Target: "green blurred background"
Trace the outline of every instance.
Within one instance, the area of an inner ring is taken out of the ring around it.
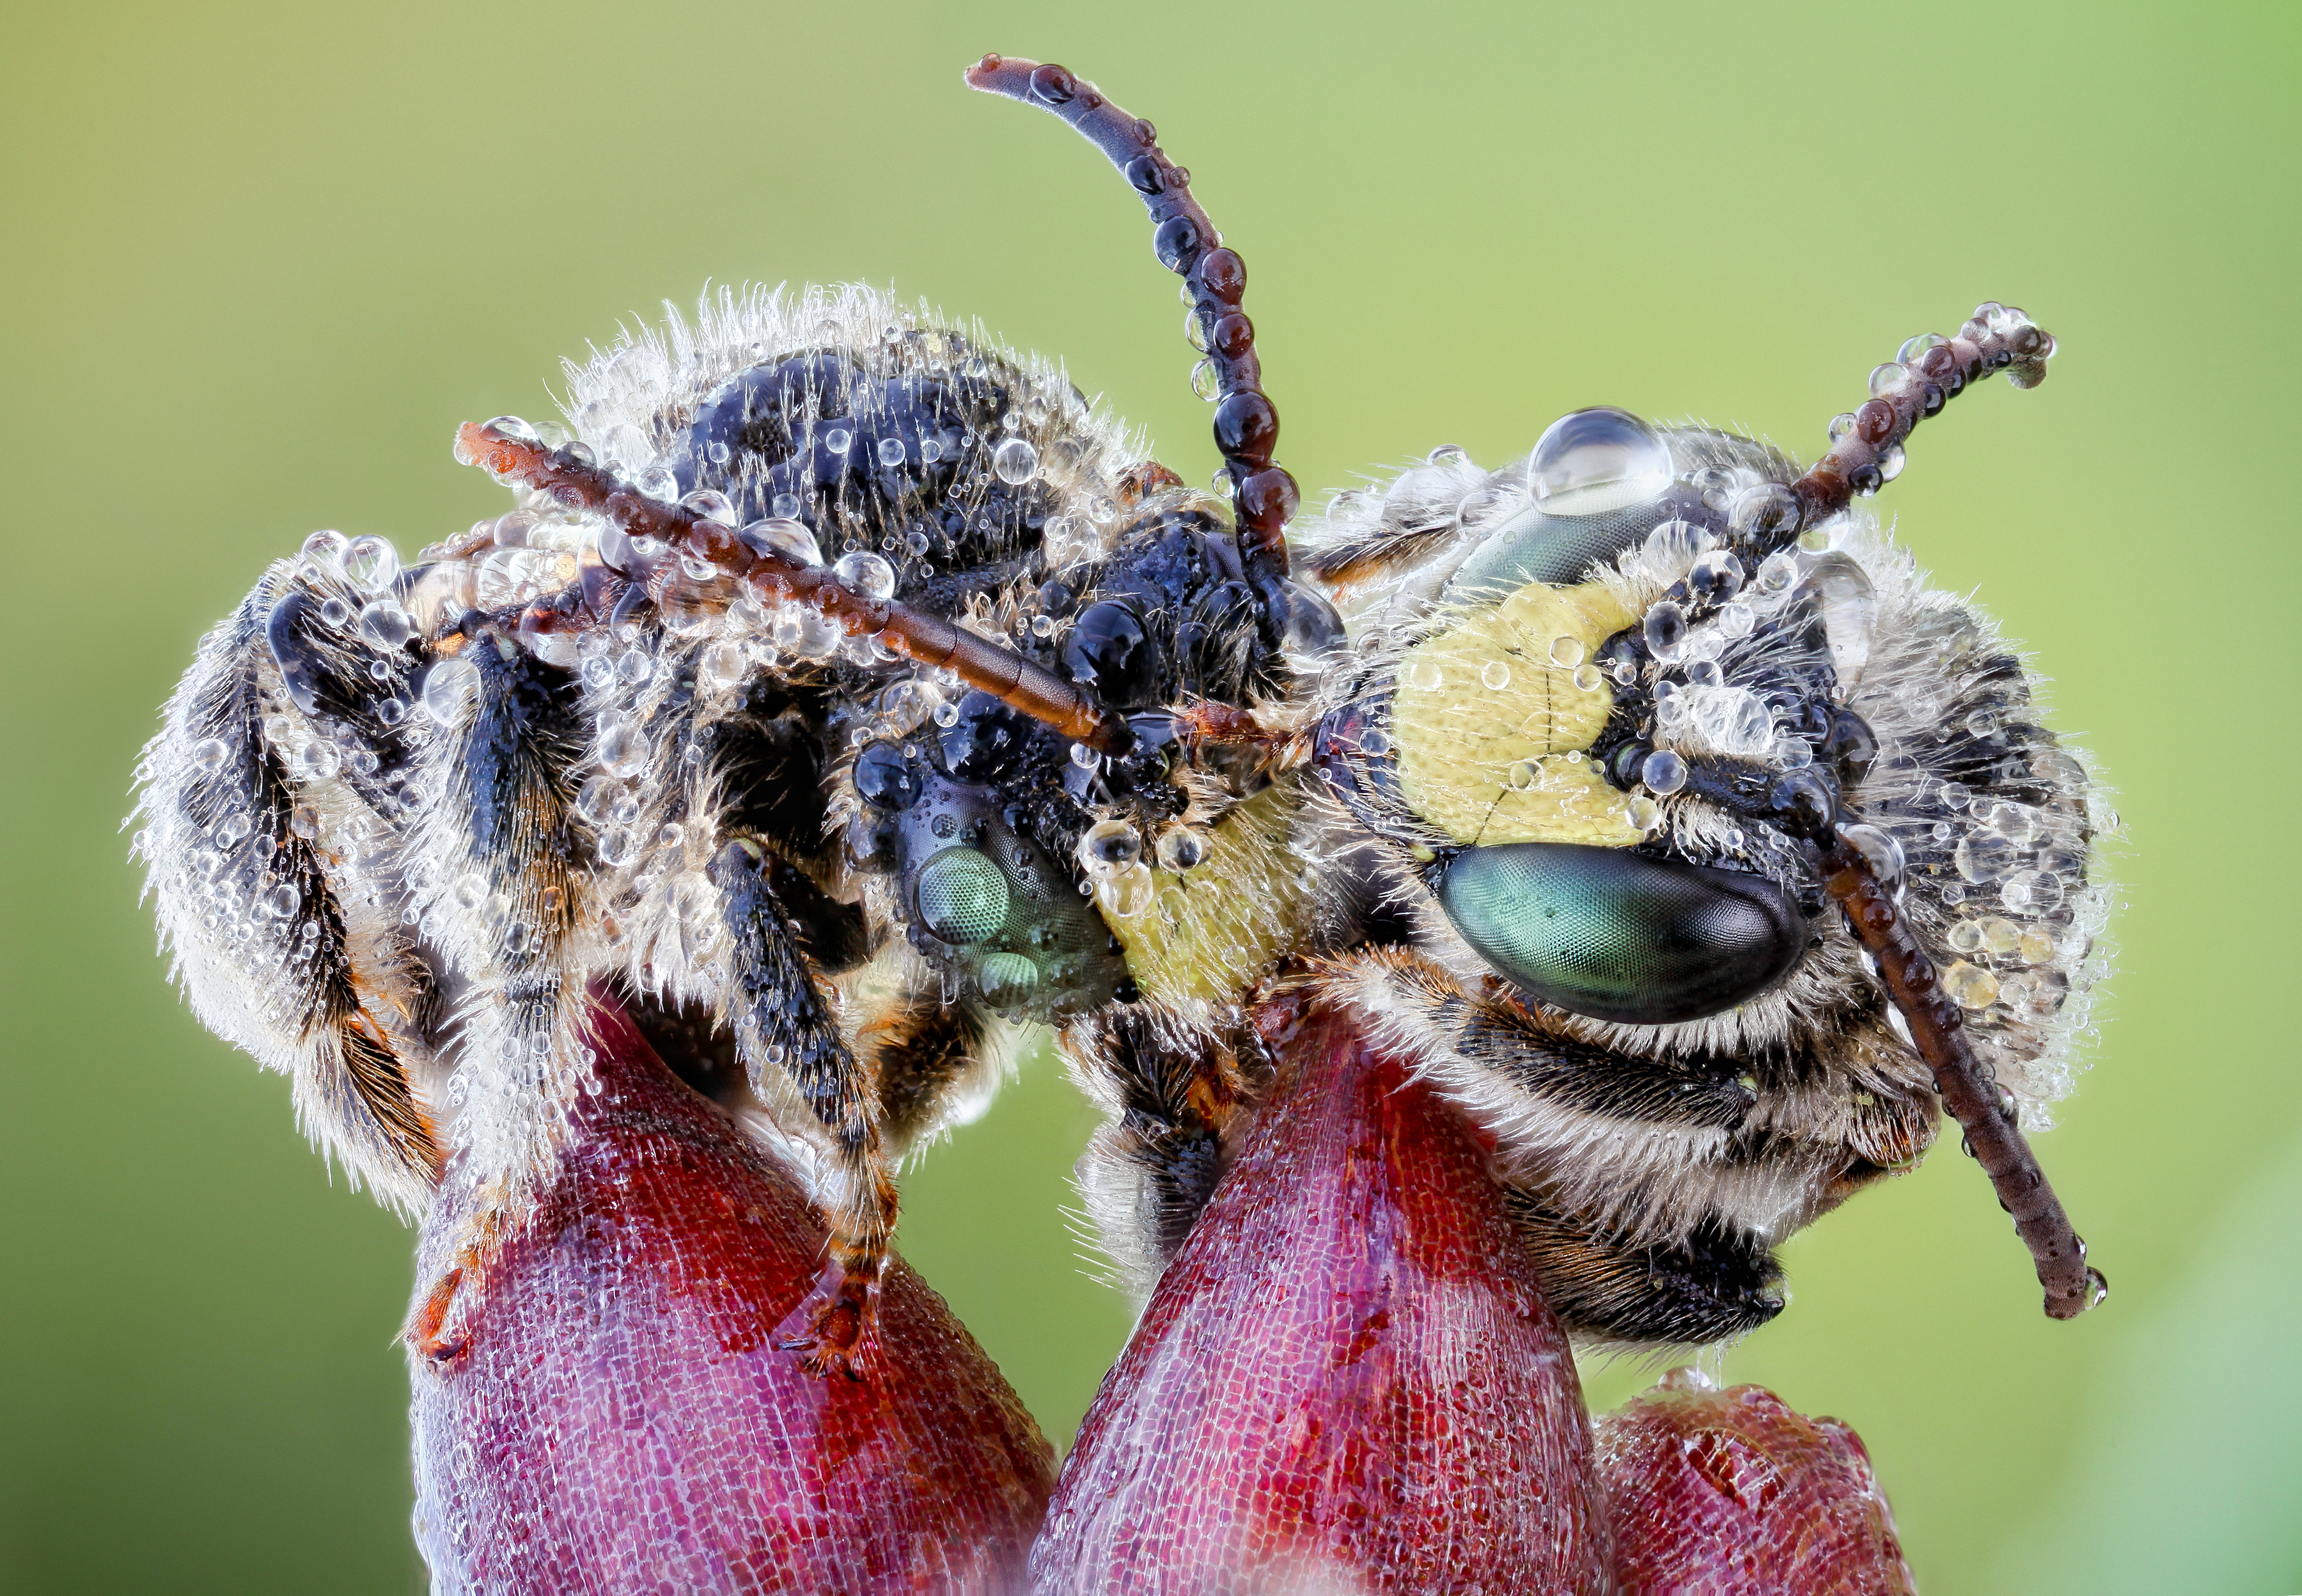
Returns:
[[[1793,1309],[1726,1357],[1726,1372],[1854,1423],[1869,1442],[1930,1592],[2290,1592],[2302,1587],[2301,1077],[2284,1012],[2296,978],[2291,494],[2297,306],[2297,11],[2133,6],[1329,7],[1295,16],[1235,5],[996,7],[42,7],[0,18],[1,491],[18,593],[5,635],[6,1100],[0,1115],[0,1583],[21,1591],[413,1591],[399,1318],[411,1237],[328,1176],[291,1130],[286,1088],[200,1031],[165,986],[116,827],[136,751],[197,634],[313,527],[383,533],[413,549],[500,505],[501,491],[449,458],[454,424],[508,410],[542,416],[559,359],[710,281],[872,280],[1064,357],[1197,480],[1214,466],[1171,279],[1154,264],[1142,211],[1099,157],[1047,117],[966,93],[959,69],[987,47],[1068,63],[1151,118],[1243,254],[1289,463],[1314,495],[1447,441],[1499,461],[1565,409],[1601,401],[1747,425],[1806,453],[1905,335],[1953,327],[1986,296],[2025,306],[2062,340],[2051,383],[2029,395],[1994,382],[1923,432],[1883,505],[1948,587],[1976,588],[2055,678],[2059,720],[2096,750],[2124,810],[2122,962],[2091,1073],[2041,1152],[2116,1289],[2106,1312],[2054,1324],[1980,1177],[1952,1152],[1792,1244]],[[1082,1278],[1065,1176],[1091,1119],[1045,1057],[987,1118],[910,1177],[902,1247],[996,1355],[1054,1437],[1067,1435],[1129,1327],[1125,1305]],[[1589,1372],[1595,1406],[1644,1383],[1619,1366]]]

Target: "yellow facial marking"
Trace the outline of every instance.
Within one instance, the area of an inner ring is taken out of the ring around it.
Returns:
[[[1301,801],[1292,780],[1279,783],[1235,807],[1207,832],[1207,855],[1188,873],[1153,869],[1155,891],[1150,907],[1133,917],[1105,913],[1105,919],[1122,946],[1129,970],[1147,999],[1172,1005],[1192,1002],[1227,1004],[1293,945],[1307,895],[1300,881],[1304,866],[1287,847],[1290,821]]]
[[[1416,815],[1459,843],[1486,844],[1542,841],[1627,846],[1644,835],[1628,818],[1628,795],[1610,785],[1584,754],[1605,724],[1613,703],[1606,677],[1585,668],[1600,645],[1635,617],[1598,583],[1557,587],[1538,582],[1471,611],[1458,625],[1407,650],[1400,663],[1390,727],[1403,797]]]

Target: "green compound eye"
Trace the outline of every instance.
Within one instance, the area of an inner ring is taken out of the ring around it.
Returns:
[[[996,863],[982,853],[965,847],[951,847],[934,855],[921,867],[917,878],[916,903],[920,923],[936,937],[952,945],[969,945],[987,941],[1003,928],[1007,919],[1010,898],[1008,880]]]
[[[1038,968],[1029,958],[1013,953],[993,953],[983,956],[978,968],[978,979],[987,1001],[996,1007],[1014,1007],[1029,1001],[1040,983]]]
[[[1803,919],[1780,887],[1765,878],[1597,846],[1533,843],[1468,849],[1452,861],[1436,889],[1440,903],[1460,936],[1500,973],[1538,999],[1593,1019],[1635,1024],[1678,1023],[1725,1011],[1766,990],[1794,965],[1808,938]]]

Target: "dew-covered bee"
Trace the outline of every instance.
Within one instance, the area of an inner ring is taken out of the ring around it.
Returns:
[[[2096,1288],[2014,1125],[2065,1088],[2060,1048],[2094,975],[2087,774],[2038,723],[2022,667],[1966,604],[1930,591],[1852,499],[1895,475],[1909,427],[1994,368],[2035,382],[2052,341],[2004,308],[1903,351],[1811,472],[1743,438],[1584,410],[1500,473],[1444,450],[1378,492],[1340,499],[1302,542],[1355,625],[1290,569],[1283,530],[1298,507],[1241,303],[1246,274],[1144,122],[1058,67],[987,57],[969,81],[1055,111],[1101,147],[1151,208],[1158,257],[1181,277],[1225,465],[1211,491],[1192,491],[1056,369],[867,290],[725,292],[568,368],[565,427],[505,418],[461,429],[457,453],[514,489],[512,508],[402,563],[382,540],[315,533],[205,640],[145,758],[139,840],[178,976],[202,1021],[292,1078],[307,1130],[403,1207],[454,1181],[472,1218],[410,1320],[420,1352],[454,1356],[458,1286],[533,1196],[591,1079],[586,993],[614,990],[672,1065],[807,1175],[832,1234],[826,1284],[786,1340],[814,1368],[859,1373],[895,1207],[890,1169],[907,1147],[979,1110],[1022,1027],[1047,1025],[1110,1119],[1081,1165],[1088,1206],[1124,1273],[1153,1275],[1188,1231],[1273,1069],[1247,1012],[1274,984],[1307,981],[1373,1013],[1491,1134],[1566,1321],[1608,1342],[1712,1341],[1775,1311],[1774,1242],[1930,1142],[1940,1091],[2026,1230],[2057,1313],[2083,1307]]]

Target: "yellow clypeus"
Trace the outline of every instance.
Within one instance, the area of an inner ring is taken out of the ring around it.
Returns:
[[[1130,972],[1146,996],[1163,1004],[1228,1004],[1296,944],[1307,892],[1303,883],[1304,863],[1289,847],[1291,825],[1302,800],[1292,778],[1274,785],[1230,810],[1206,834],[1207,853],[1202,861],[1188,873],[1153,869],[1155,889],[1150,906],[1136,916],[1104,916],[1122,945]]]
[[[1584,669],[1582,686],[1575,678],[1604,641],[1636,618],[1615,594],[1598,583],[1559,587],[1536,582],[1467,612],[1455,626],[1407,649],[1399,663],[1390,729],[1402,797],[1418,818],[1465,845],[1550,841],[1626,847],[1644,835],[1629,819],[1628,800],[1584,754],[1605,724],[1613,704],[1604,675]]]

